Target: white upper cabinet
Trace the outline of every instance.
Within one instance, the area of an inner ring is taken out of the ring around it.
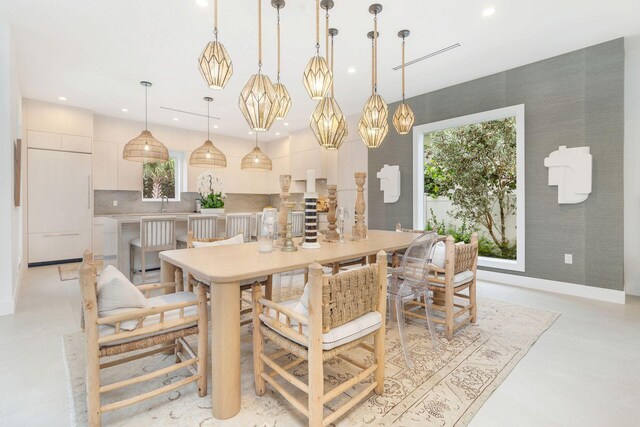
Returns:
[[[28,130],[78,136],[93,137],[93,112],[86,110],[62,106],[55,104],[31,100],[26,100],[27,113],[26,126]]]
[[[143,176],[142,163],[132,161],[124,160],[122,155],[126,142],[122,143],[118,143],[117,159],[118,165],[117,169],[118,177],[118,190],[127,190],[142,191],[143,187],[142,176]]]
[[[93,141],[93,152],[92,161],[94,190],[115,190],[119,188],[118,179],[118,170],[119,148],[117,143],[100,141]]]

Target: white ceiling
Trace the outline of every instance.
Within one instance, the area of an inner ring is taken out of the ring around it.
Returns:
[[[238,94],[248,79],[257,69],[257,2],[253,0],[219,0],[219,35],[234,61],[234,75],[224,91],[208,90],[197,68],[197,58],[212,34],[212,0],[203,8],[191,0],[0,0],[0,17],[6,17],[12,24],[24,97],[59,103],[58,96],[67,97],[65,104],[89,109],[102,115],[139,120],[144,118],[143,88],[137,82],[148,79],[154,84],[149,93],[149,122],[200,130],[207,129],[203,118],[161,110],[160,106],[205,113],[203,96],[215,97],[212,114],[219,117],[217,133],[248,138],[248,126],[237,106]],[[400,72],[391,69],[400,63],[400,42],[396,32],[405,28],[412,30],[407,42],[407,61],[458,42],[462,47],[407,68],[407,97],[413,96],[616,38],[638,34],[640,30],[640,0],[459,0],[455,1],[387,0],[379,19],[379,92],[389,103],[400,99]],[[370,43],[365,34],[372,29],[372,16],[368,12],[369,0],[336,0],[330,23],[341,32],[336,38],[335,96],[346,115],[358,113],[370,92]],[[289,0],[282,12],[282,81],[288,88],[294,102],[285,127],[283,122],[277,122],[263,139],[271,139],[308,126],[308,118],[315,105],[302,86],[302,71],[314,51],[314,0]],[[275,81],[275,11],[268,0],[263,0],[264,71]],[[483,11],[491,6],[496,9],[494,16],[484,17]],[[348,66],[357,68],[354,74],[347,73]]]

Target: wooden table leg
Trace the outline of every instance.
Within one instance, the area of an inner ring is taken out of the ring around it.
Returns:
[[[241,403],[240,386],[241,379],[240,374],[240,311],[237,306],[240,298],[240,282],[219,284],[215,283],[210,286],[211,302],[211,347],[212,367],[211,371],[212,381],[212,414],[217,419],[227,419],[236,415],[240,410]]]
[[[168,283],[175,282],[175,274],[177,267],[164,260],[161,260],[161,266],[160,283]],[[173,293],[176,291],[169,288],[163,288],[163,294]]]

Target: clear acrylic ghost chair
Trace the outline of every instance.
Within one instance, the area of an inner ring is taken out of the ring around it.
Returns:
[[[429,267],[433,246],[437,240],[437,233],[430,231],[422,234],[411,244],[404,254],[399,268],[391,270],[388,285],[388,297],[395,300],[390,302],[389,307],[393,302],[395,309],[401,343],[406,363],[409,368],[413,368],[413,362],[409,354],[408,343],[406,335],[405,314],[405,302],[417,299],[424,298],[426,319],[428,328],[434,348],[440,348],[436,336],[433,321],[433,314],[431,306],[431,293],[428,282],[429,276]]]

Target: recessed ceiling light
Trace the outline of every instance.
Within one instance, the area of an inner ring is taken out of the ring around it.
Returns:
[[[276,132],[275,135],[278,136],[280,135],[280,132]]]
[[[124,112],[128,112],[128,109],[126,108],[122,108],[121,111]]]
[[[285,121],[284,126],[288,126],[289,124],[290,123],[286,122]]]
[[[206,0],[196,0],[196,4],[199,6],[203,7],[207,7],[208,5],[208,1]]]
[[[355,73],[356,71],[355,67],[350,67],[347,69],[348,73]]]
[[[67,98],[63,96],[59,96],[58,99],[61,101],[67,101]]]
[[[251,135],[253,134],[253,131],[249,131],[248,134]]]
[[[495,8],[489,7],[491,8],[488,8],[483,11],[483,15],[484,17],[488,17],[494,15],[496,11]]]
[[[180,119],[176,117],[175,118],[174,116],[173,121],[177,121]]]
[[[213,125],[213,128],[217,129],[220,127],[217,125]]]

